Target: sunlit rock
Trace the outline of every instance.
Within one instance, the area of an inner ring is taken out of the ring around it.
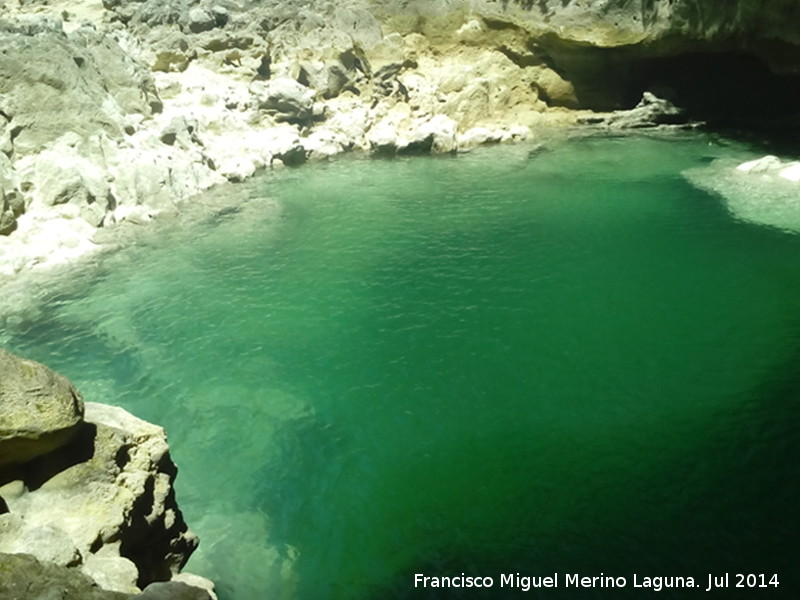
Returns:
[[[151,581],[166,581],[179,572],[197,545],[197,539],[188,529],[174,498],[173,483],[177,470],[171,460],[164,430],[127,414],[123,409],[95,403],[85,403],[70,382],[41,364],[0,351],[0,493],[3,509],[0,514],[0,552],[29,554],[49,563],[79,568],[105,589],[134,593]]]
[[[0,466],[23,463],[62,446],[75,435],[83,420],[84,405],[81,396],[67,379],[36,362],[22,359],[0,349],[0,432]]]
[[[250,89],[260,109],[273,116],[279,121],[302,124],[310,121],[313,115],[314,96],[313,91],[294,80],[289,78],[279,78],[266,82],[255,81],[251,84]]]

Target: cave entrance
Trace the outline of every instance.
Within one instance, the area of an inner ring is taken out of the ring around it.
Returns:
[[[635,102],[634,98],[646,90],[668,99],[685,110],[691,118],[704,121],[712,126],[754,128],[774,128],[787,127],[795,129],[800,125],[800,77],[777,74],[755,55],[742,52],[694,52],[672,56],[638,60],[632,63],[629,71],[628,102]]]
[[[602,111],[632,108],[639,102],[644,91],[650,91],[684,109],[690,119],[704,121],[714,128],[733,128],[743,130],[768,130],[777,135],[800,131],[800,72],[797,51],[788,47],[770,49],[770,64],[781,66],[782,72],[776,72],[755,53],[742,51],[743,43],[699,43],[671,39],[651,44],[604,48],[549,38],[542,44],[551,65],[566,79],[573,83],[580,108]]]

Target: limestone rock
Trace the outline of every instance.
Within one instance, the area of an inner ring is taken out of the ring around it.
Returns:
[[[13,554],[30,554],[45,562],[67,567],[74,567],[81,564],[82,559],[81,555],[68,535],[62,530],[52,524],[48,524],[25,530],[21,519],[16,515],[8,515],[3,518],[2,530],[3,535],[0,541],[0,552],[5,552]]]
[[[662,126],[685,126],[689,125],[683,112],[667,100],[659,98],[649,92],[645,92],[641,100],[633,109],[627,110],[615,111],[609,114],[582,118],[578,120],[585,124],[600,125],[614,129],[627,129],[646,128]]]
[[[769,155],[761,158],[746,162],[741,164],[736,167],[737,170],[745,173],[759,174],[763,174],[778,170],[784,165],[777,156]]]
[[[180,570],[197,545],[197,538],[188,529],[175,500],[173,482],[178,470],[171,461],[164,431],[113,406],[83,402],[70,382],[38,363],[25,360],[0,350],[0,541],[0,553],[29,554],[44,562],[79,569],[105,589],[131,593],[154,581],[167,581]],[[185,581],[209,588],[207,580],[189,578]],[[5,582],[0,554],[0,598]],[[187,595],[174,597],[205,597]]]
[[[190,147],[195,143],[199,143],[195,133],[198,126],[196,121],[180,116],[172,118],[160,135],[160,140],[165,144],[172,145],[178,142],[185,147]]]
[[[182,25],[193,33],[199,33],[204,31],[208,31],[216,27],[217,23],[214,14],[210,11],[199,6],[195,6],[187,11],[183,19]]]
[[[217,596],[215,592],[215,584],[210,580],[201,576],[191,573],[183,572],[176,575],[172,578],[172,581],[183,583],[189,586],[202,589],[206,591],[212,600],[217,600]]]
[[[8,235],[14,231],[17,227],[17,218],[25,212],[25,203],[21,193],[19,191],[16,173],[8,157],[4,154],[0,152],[0,235]]]
[[[159,37],[153,45],[154,49],[155,57],[151,68],[155,71],[184,71],[188,66],[191,60],[195,57],[196,53],[190,49],[190,45],[185,35],[178,32],[170,32],[168,35]]]
[[[717,159],[706,165],[686,170],[683,174],[690,183],[722,199],[731,213],[738,219],[795,233],[800,232],[800,204],[797,200],[800,177],[800,162],[785,160],[771,155],[748,161],[737,166],[724,159]]]
[[[266,82],[253,82],[250,87],[250,91],[254,97],[258,107],[273,116],[276,120],[299,124],[306,124],[313,118],[314,95],[313,91],[294,80],[283,76]]]
[[[354,77],[339,60],[326,62],[320,61],[305,61],[300,64],[300,71],[298,79],[300,83],[314,89],[324,97],[329,98],[337,96],[343,89],[354,85]]]
[[[72,440],[55,452],[29,461],[25,467],[0,473],[0,478],[6,481],[16,476],[20,479],[0,488],[10,511],[0,517],[0,532],[4,532],[2,550],[33,554],[39,559],[79,565],[84,572],[109,589],[132,592],[154,580],[167,580],[181,568],[197,545],[197,539],[188,529],[176,504],[172,483],[176,474],[162,429],[134,417],[122,409],[99,404],[86,403],[86,420]],[[58,543],[53,546],[41,543],[44,538]],[[64,548],[54,557],[55,548]]]
[[[5,49],[0,55],[0,112],[10,120],[14,152],[20,154],[35,152],[67,131],[74,131],[83,136],[102,130],[118,137],[121,133],[121,117],[132,112],[149,115],[160,102],[147,72],[131,60],[113,40],[91,29],[81,29],[69,35],[40,24],[32,28],[0,28],[0,45]]]
[[[82,140],[76,136],[65,136],[54,146],[38,155],[26,180],[32,185],[33,206],[55,207],[57,213],[69,217],[79,216],[95,227],[101,226],[104,222],[107,212],[113,209],[116,203],[107,181],[103,166],[87,158],[78,155],[75,150]]]
[[[20,358],[0,349],[0,468],[7,465],[23,463],[63,445],[75,434],[82,421],[84,406],[81,396],[69,381],[41,364]]]
[[[24,200],[17,189],[15,173],[8,159],[5,154],[0,153],[0,235],[8,235],[16,229],[17,223],[17,217],[24,213],[25,207]]]
[[[97,554],[88,554],[85,562],[81,568],[82,572],[92,578],[103,589],[121,592],[134,593],[138,592],[137,582],[139,575],[136,565],[129,559],[119,556],[101,556]]]
[[[158,582],[150,584],[142,593],[136,596],[136,600],[214,600],[214,598],[207,590],[176,581]]]
[[[497,131],[493,131],[485,127],[472,127],[458,137],[458,144],[460,149],[465,150],[482,145],[496,143],[501,140],[501,133]]]
[[[433,153],[445,153],[454,152],[457,148],[457,123],[445,115],[437,115],[417,126],[417,131],[416,136],[423,139],[430,138],[430,148]]]
[[[76,570],[39,560],[32,556],[23,554],[0,554],[0,597],[9,599],[40,600],[106,600],[129,600],[130,594],[107,591],[98,587],[92,579]]]
[[[3,198],[0,204],[0,235],[8,235],[16,229],[16,218],[10,209],[4,197]]]

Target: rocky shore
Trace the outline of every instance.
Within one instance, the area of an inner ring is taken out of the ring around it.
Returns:
[[[608,111],[633,108],[647,89],[680,99],[681,78],[658,78],[669,70],[661,63],[688,56],[678,72],[689,74],[700,56],[746,54],[788,85],[795,81],[800,36],[787,17],[798,9],[788,1],[766,12],[755,2],[682,1],[678,2],[456,0],[392,3],[365,0],[297,2],[210,1],[28,0],[5,2],[0,35],[0,277],[68,262],[97,248],[96,231],[119,223],[142,224],[160,213],[176,211],[188,199],[218,183],[242,181],[262,169],[297,164],[356,149],[383,155],[464,151],[476,145],[532,137],[539,128],[587,123],[620,127],[639,126],[643,121],[610,118]]]

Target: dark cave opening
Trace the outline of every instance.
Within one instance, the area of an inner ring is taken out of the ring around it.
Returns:
[[[768,129],[790,127],[795,130],[800,124],[800,77],[777,74],[755,55],[742,52],[695,52],[672,56],[639,60],[632,63],[629,71],[628,102],[636,102],[642,91],[647,90],[667,99],[684,109],[690,118],[707,122],[711,127],[730,127],[748,129]]]
[[[787,142],[795,138],[800,130],[800,56],[795,48],[783,47],[758,48],[752,52],[743,50],[743,42],[706,43],[666,40],[648,45],[635,45],[612,48],[602,48],[550,38],[542,45],[554,67],[565,78],[573,83],[580,108],[602,111],[629,109],[637,104],[645,91],[649,91],[683,109],[690,120],[706,122],[709,128],[738,131],[743,134],[764,135],[773,140]],[[769,64],[759,56],[769,56]]]

